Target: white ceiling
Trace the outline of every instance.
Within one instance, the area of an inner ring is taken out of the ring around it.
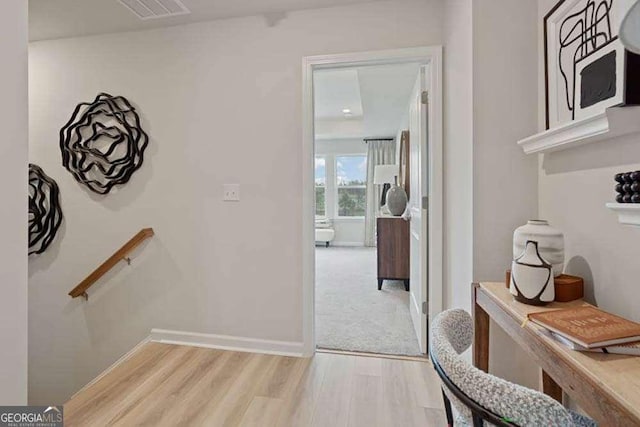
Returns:
[[[131,31],[242,16],[265,15],[269,21],[278,19],[283,12],[368,2],[372,0],[182,0],[182,3],[192,12],[186,15],[142,21],[123,5],[116,0],[29,0],[30,41],[109,33]]]
[[[361,96],[358,69],[354,68],[344,69],[320,71],[314,73],[314,86],[316,89],[314,95],[314,101],[315,105],[314,112],[316,119],[323,120],[339,120],[344,118],[343,110],[348,108],[351,112],[351,119],[363,118],[362,96]]]
[[[420,65],[416,63],[360,67],[339,69],[319,70],[314,73],[314,92],[315,130],[317,139],[338,139],[376,137],[391,137],[396,135],[407,113],[412,90],[418,76]],[[352,114],[346,117],[342,111],[346,108],[350,109]]]

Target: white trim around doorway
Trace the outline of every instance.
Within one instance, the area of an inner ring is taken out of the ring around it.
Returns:
[[[442,311],[443,303],[443,148],[442,46],[432,46],[378,51],[304,57],[302,63],[303,124],[302,159],[302,243],[303,352],[305,356],[312,356],[315,352],[315,244],[314,221],[315,206],[314,189],[315,185],[314,172],[314,135],[313,72],[318,69],[413,62],[419,62],[431,65],[431,80],[429,84],[429,162],[430,166],[428,219],[429,223],[428,281],[429,285],[429,325],[435,315]]]

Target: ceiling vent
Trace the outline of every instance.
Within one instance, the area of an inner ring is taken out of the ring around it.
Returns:
[[[180,0],[117,0],[123,5],[137,16],[140,20],[146,20],[163,18],[175,16],[184,15],[191,13]]]

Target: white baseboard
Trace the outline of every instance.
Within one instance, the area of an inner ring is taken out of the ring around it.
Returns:
[[[340,247],[364,247],[364,243],[362,242],[348,242],[338,241],[334,241],[330,243],[330,248],[331,246]]]
[[[304,347],[302,342],[279,341],[211,334],[157,329],[152,329],[149,339],[150,341],[168,344],[192,346],[225,350],[279,355],[288,356],[302,357],[304,353]]]

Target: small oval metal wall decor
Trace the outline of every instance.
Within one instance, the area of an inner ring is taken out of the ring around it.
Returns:
[[[114,186],[127,183],[135,171],[142,167],[144,151],[148,143],[148,136],[142,128],[140,118],[135,109],[126,98],[105,93],[100,93],[93,102],[81,103],[76,107],[70,119],[60,131],[60,145],[63,166],[73,175],[76,180],[98,194],[108,194]]]
[[[28,207],[29,219],[28,223],[29,239],[29,255],[43,253],[49,246],[54,239],[60,226],[63,217],[60,202],[60,193],[57,183],[51,178],[38,166],[34,164],[29,164],[29,190]]]

